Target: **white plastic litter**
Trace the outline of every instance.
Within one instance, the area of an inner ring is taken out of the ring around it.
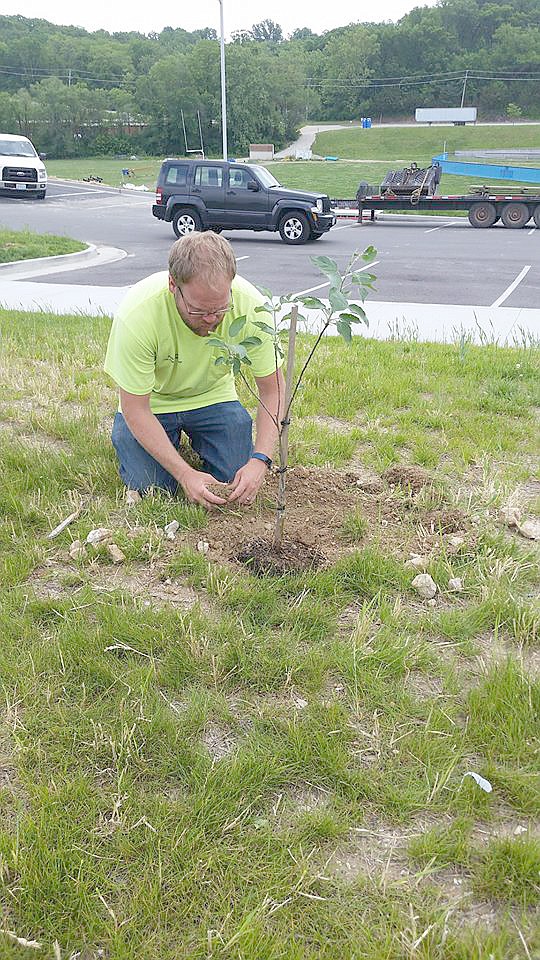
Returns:
[[[468,776],[472,777],[479,787],[487,793],[492,792],[492,786],[490,782],[475,772],[469,771],[464,774],[464,778]]]

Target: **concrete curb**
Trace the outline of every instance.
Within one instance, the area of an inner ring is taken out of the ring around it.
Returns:
[[[96,251],[96,246],[92,244],[87,244],[85,249],[80,251],[76,251],[70,254],[58,255],[54,255],[49,257],[31,258],[0,264],[0,276],[6,276],[6,273],[9,272],[9,268],[16,268],[21,265],[27,265],[29,266],[44,263],[42,262],[57,263],[64,262],[69,259],[74,258],[83,258],[87,257]]]
[[[88,244],[87,249],[70,254],[22,260],[0,265],[0,280],[20,280],[42,275],[46,275],[102,265],[126,258],[128,255],[127,251],[117,248],[101,245]]]

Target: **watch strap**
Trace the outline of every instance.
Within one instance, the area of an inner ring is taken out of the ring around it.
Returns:
[[[271,458],[265,454],[260,452],[255,452],[251,455],[251,459],[255,459],[265,463],[269,470],[272,466],[273,462]]]

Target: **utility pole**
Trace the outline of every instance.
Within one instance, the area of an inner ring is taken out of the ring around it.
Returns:
[[[465,95],[467,82],[468,78],[469,71],[468,69],[465,71],[465,75],[463,85],[461,101],[460,107],[463,108],[464,104]]]
[[[227,137],[227,121],[226,98],[225,65],[224,21],[223,10],[223,0],[219,0],[220,8],[220,62],[221,84],[221,102],[222,124],[222,141],[223,159],[227,160],[228,156]]]

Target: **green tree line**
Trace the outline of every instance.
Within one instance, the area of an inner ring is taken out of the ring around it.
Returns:
[[[300,125],[311,120],[351,120],[367,114],[377,120],[411,118],[417,106],[446,106],[477,105],[481,119],[540,118],[540,28],[538,0],[440,0],[435,7],[417,7],[396,23],[354,23],[318,35],[305,26],[285,38],[281,26],[269,19],[233,34],[226,48],[228,129],[230,153],[245,154],[250,142],[273,142],[277,149],[294,138]],[[52,156],[118,152],[180,153],[200,145],[199,130],[208,154],[220,153],[221,128],[219,42],[214,28],[191,31],[167,27],[159,33],[88,31],[21,16],[0,16],[0,130],[30,135],[39,148]]]

